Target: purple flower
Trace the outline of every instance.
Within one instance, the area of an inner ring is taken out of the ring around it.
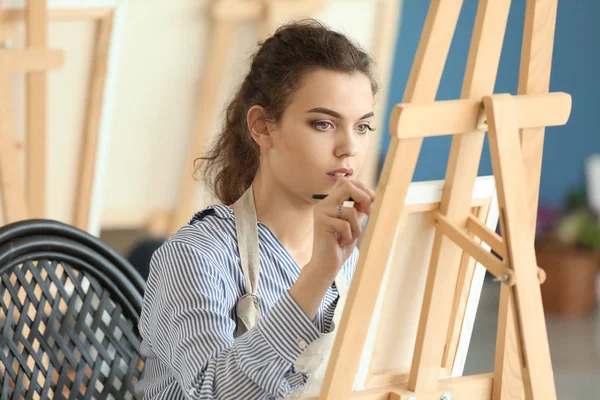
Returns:
[[[555,207],[548,205],[544,204],[540,204],[538,208],[537,217],[536,236],[547,233],[555,228],[558,219],[562,216],[563,212],[559,207]]]

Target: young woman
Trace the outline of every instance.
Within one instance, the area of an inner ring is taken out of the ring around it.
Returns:
[[[286,24],[262,44],[252,60],[250,70],[226,112],[223,130],[205,160],[205,173],[221,203],[201,210],[153,254],[139,327],[142,337],[142,351],[146,359],[144,375],[135,388],[140,399],[265,399],[306,397],[319,392],[347,291],[359,255],[355,243],[361,232],[361,221],[370,212],[375,193],[356,180],[367,153],[376,88],[371,57],[345,37],[312,20]],[[326,199],[313,200],[313,194],[327,194]]]

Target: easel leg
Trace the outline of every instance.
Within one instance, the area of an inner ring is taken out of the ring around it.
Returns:
[[[26,73],[26,176],[25,183],[28,206],[31,218],[44,218],[46,214],[46,200],[47,194],[46,165],[47,131],[46,127],[47,115],[47,80],[46,71],[32,71]],[[27,48],[44,48],[47,44],[47,1],[26,1],[26,42]]]
[[[531,0],[527,0],[524,27],[524,32],[519,80],[519,94],[528,94],[547,93],[549,89],[558,0],[549,0],[542,2]],[[520,133],[522,155],[527,177],[527,202],[530,206],[530,213],[531,225],[535,231],[538,202],[545,128],[541,127],[522,129]],[[503,386],[502,397],[499,391],[494,390],[494,400],[519,398],[523,398],[523,388],[519,389],[521,397],[517,397],[516,385],[522,382],[520,369],[515,369],[519,364],[516,341],[514,319],[508,317],[506,330],[498,329],[498,336],[503,335],[507,345],[504,349],[503,359],[505,364],[496,365],[496,374],[501,370],[506,370],[511,382],[511,390],[507,390],[506,385]],[[513,305],[515,301],[509,301],[510,291],[503,287],[501,298],[501,310],[503,301],[507,301],[510,313],[514,313]],[[496,354],[498,358],[500,348],[497,347]]]
[[[393,242],[392,238],[402,211],[403,205],[398,203],[398,198],[404,199],[411,182],[422,144],[423,139],[400,140],[392,123],[392,138],[377,190],[377,201],[361,247],[368,250],[361,252],[353,281],[346,303],[344,315],[341,321],[319,398],[320,400],[347,399],[352,391],[353,381],[360,364],[360,351],[363,347],[368,333],[368,325],[374,309]],[[460,11],[461,2],[451,2],[439,0],[432,0],[404,97],[405,102],[429,102],[434,100]],[[391,121],[398,122],[399,114],[392,114]],[[439,376],[442,354],[435,372]],[[377,219],[379,214],[386,215],[386,219]]]
[[[523,355],[521,348],[521,344],[516,329],[518,322],[516,319],[516,308],[514,296],[512,288],[501,283],[500,288],[500,301],[498,313],[498,322],[493,385],[492,400],[521,400],[525,398],[523,385],[522,366]],[[506,232],[506,225],[504,219],[504,215],[501,214],[499,219],[501,227],[501,233]],[[504,255],[508,253],[506,247]]]
[[[556,400],[555,387],[540,288],[537,273],[537,267],[533,239],[533,228],[530,223],[530,207],[523,195],[526,191],[526,178],[521,154],[514,98],[509,95],[499,95],[484,98],[484,104],[488,120],[492,165],[497,182],[499,202],[507,252],[506,260],[516,276],[517,282],[515,286],[509,289],[514,297],[515,324],[518,342],[522,351],[523,380],[526,398],[533,400]],[[506,317],[510,316],[510,301],[505,299],[503,305],[508,305]],[[513,296],[504,295],[509,298]]]
[[[25,197],[25,193],[18,161],[17,141],[13,122],[14,116],[13,110],[11,106],[11,88],[10,84],[9,73],[0,69],[0,196],[2,196],[3,218],[4,225],[10,223],[20,220],[26,219],[28,215]]]
[[[439,368],[443,358],[446,337],[438,326],[447,327],[450,321],[451,305],[447,299],[453,298],[459,271],[446,269],[446,265],[457,265],[463,250],[444,234],[438,230],[435,237],[425,294],[409,381],[409,389],[414,392],[431,391],[435,386],[439,378]],[[462,99],[477,97],[493,91],[510,5],[509,0],[480,0],[478,8],[472,41],[461,95]],[[459,225],[465,223],[470,213],[472,191],[477,174],[485,135],[481,130],[453,137],[445,180],[445,186],[439,211],[452,223]]]
[[[518,94],[539,94],[548,93],[550,88],[550,81],[554,43],[558,0],[547,0],[543,1],[527,0],[526,8],[519,80]],[[528,185],[528,202],[531,206],[531,219],[532,227],[536,226],[537,207],[539,194],[539,186],[541,175],[542,159],[545,131],[545,127],[522,129],[520,133],[521,145]]]
[[[512,293],[512,289],[506,285],[501,285],[500,301],[499,312],[494,373],[492,400],[520,400],[524,399],[521,365],[522,354],[519,341],[516,330],[516,326],[514,300]]]

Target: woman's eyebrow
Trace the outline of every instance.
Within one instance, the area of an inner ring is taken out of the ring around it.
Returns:
[[[319,107],[307,111],[307,113],[312,113],[310,112],[326,114],[336,118],[343,119],[343,116],[339,113],[333,110],[325,108]],[[373,112],[370,112],[360,118],[360,119],[364,119],[375,116]]]
[[[318,107],[307,111],[307,113],[320,113],[329,115],[333,117],[343,119],[343,116],[339,113],[335,111],[326,108]]]

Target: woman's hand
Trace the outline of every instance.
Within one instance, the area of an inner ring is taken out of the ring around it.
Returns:
[[[313,255],[308,266],[318,268],[333,280],[346,260],[351,255],[362,232],[361,226],[366,215],[370,214],[375,195],[374,192],[361,183],[356,181],[340,178],[327,198],[321,201],[314,207],[314,226]],[[354,202],[354,207],[342,207],[343,203],[351,197]]]
[[[340,178],[327,198],[320,201],[314,210],[314,226],[313,253],[310,262],[302,268],[299,278],[290,290],[291,295],[310,318],[314,318],[317,310],[328,288],[333,282],[344,263],[352,253],[356,245],[357,240],[362,233],[361,224],[366,215],[370,215],[375,193],[361,183],[356,181]],[[343,207],[344,202],[351,198],[354,202],[354,207]]]

